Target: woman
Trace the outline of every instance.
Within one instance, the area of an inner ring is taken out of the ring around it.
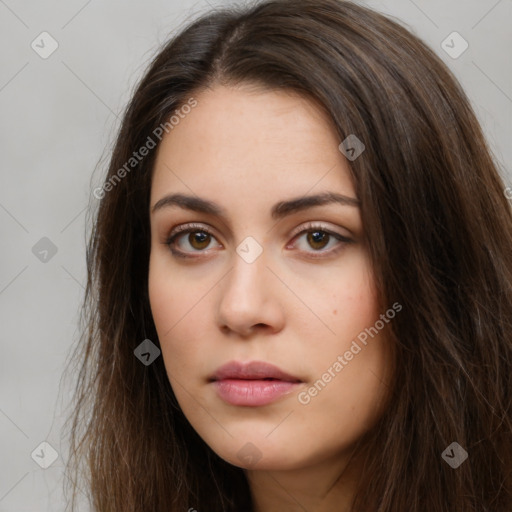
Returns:
[[[426,45],[394,21],[354,3],[332,0],[269,0],[245,9],[216,10],[191,24],[159,51],[138,87],[125,114],[104,185],[93,193],[100,201],[88,252],[88,280],[83,343],[76,352],[81,368],[71,431],[70,474],[74,483],[83,462],[90,499],[95,511],[276,511],[452,512],[512,510],[512,374],[512,215],[503,184],[467,98],[450,71]]]

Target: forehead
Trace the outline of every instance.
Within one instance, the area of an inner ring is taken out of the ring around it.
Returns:
[[[304,194],[313,189],[334,191],[353,196],[354,191],[347,161],[338,148],[340,141],[333,124],[328,115],[311,100],[290,91],[265,91],[252,88],[219,86],[192,95],[198,103],[169,133],[165,134],[159,147],[153,175],[152,205],[159,194],[175,190],[216,196],[220,200],[234,194],[241,200],[254,202],[254,196],[282,199],[283,193],[294,196]]]

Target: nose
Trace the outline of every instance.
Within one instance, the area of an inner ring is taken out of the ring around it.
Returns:
[[[233,267],[227,275],[218,291],[220,298],[218,302],[217,317],[219,328],[226,333],[234,332],[243,337],[247,337],[254,333],[275,333],[280,331],[284,325],[283,301],[279,298],[279,285],[283,285],[268,268],[264,252],[254,261],[250,264],[236,253],[233,256]]]

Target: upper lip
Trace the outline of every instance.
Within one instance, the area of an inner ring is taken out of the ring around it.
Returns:
[[[214,374],[210,378],[211,381],[226,379],[237,379],[252,380],[273,379],[292,382],[301,382],[300,379],[285,372],[276,366],[262,361],[252,361],[244,364],[236,361],[231,361],[218,368]]]

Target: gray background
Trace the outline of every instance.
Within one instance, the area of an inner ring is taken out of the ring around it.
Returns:
[[[118,116],[151,56],[171,33],[202,11],[228,2],[202,1],[150,0],[145,2],[104,0],[32,1],[0,0],[0,64],[1,154],[0,225],[2,242],[0,276],[0,455],[0,512],[47,511],[64,510],[62,471],[66,454],[66,442],[62,435],[63,412],[70,395],[70,383],[60,383],[64,365],[78,332],[78,314],[85,283],[85,250],[86,210],[94,187],[98,186],[119,121]],[[509,52],[512,47],[512,0],[392,0],[380,1],[361,2],[398,19],[431,46],[451,68],[464,87],[483,126],[507,186],[511,184],[512,66]],[[469,42],[469,49],[455,60],[446,53],[440,44],[455,30]],[[45,30],[59,43],[56,51],[44,60],[30,45]],[[45,440],[58,452],[58,458],[47,470],[40,467],[30,455],[47,450],[38,446]],[[51,240],[58,252],[38,255],[32,249],[44,236]]]

